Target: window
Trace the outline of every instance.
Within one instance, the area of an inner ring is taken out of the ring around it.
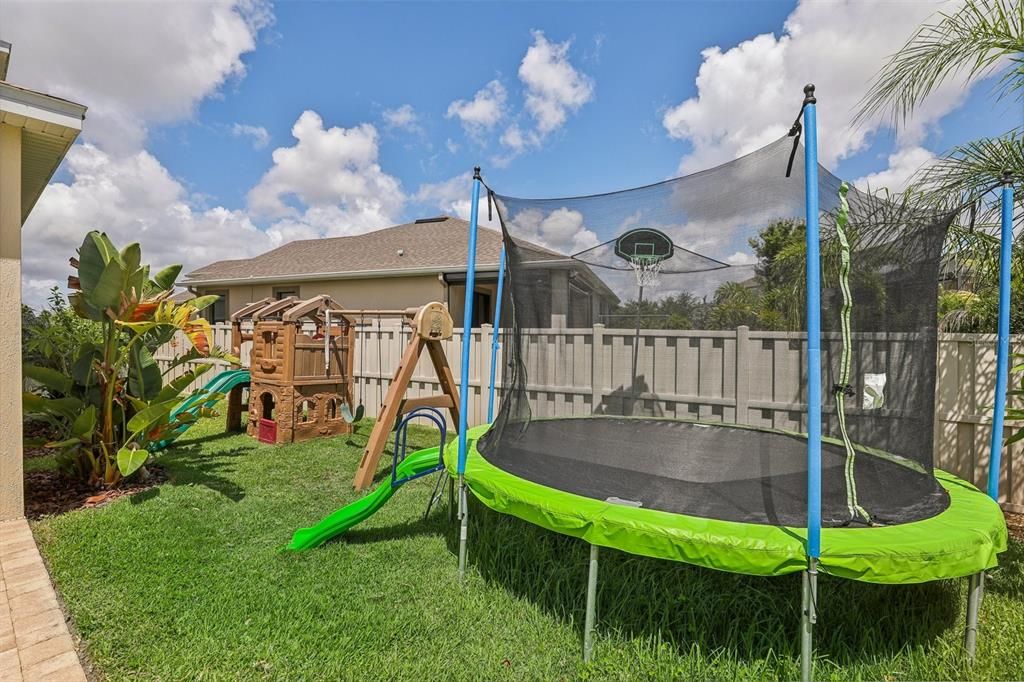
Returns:
[[[220,297],[212,305],[207,307],[202,313],[210,323],[214,324],[227,322],[229,317],[228,308],[228,290],[223,290],[219,291],[205,291],[203,295],[216,295]]]
[[[305,399],[300,402],[297,408],[296,421],[300,423],[307,423],[315,420],[315,412],[316,406],[314,401],[310,399]]]
[[[592,297],[590,293],[570,282],[569,289],[569,307],[568,326],[574,328],[589,327],[593,325],[592,314]]]
[[[482,325],[491,323],[492,319],[492,308],[491,301],[492,297],[489,290],[480,290],[478,289],[474,291],[473,303],[472,326],[477,327]]]
[[[280,300],[284,299],[290,296],[298,297],[299,291],[297,287],[273,287],[273,295],[275,299]]]
[[[268,360],[273,359],[275,356],[276,333],[272,331],[265,331],[262,333],[263,351],[263,359]]]
[[[264,392],[261,397],[261,410],[260,419],[273,420],[275,417],[276,410],[275,401],[273,394],[269,392]]]
[[[333,397],[328,399],[325,407],[326,415],[326,419],[333,420],[340,418],[338,407],[339,400]]]

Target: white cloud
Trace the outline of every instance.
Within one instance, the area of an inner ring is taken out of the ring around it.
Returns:
[[[882,171],[864,176],[853,181],[857,187],[864,190],[876,190],[884,188],[892,192],[900,192],[906,188],[910,180],[919,169],[935,160],[936,155],[930,151],[918,146],[913,146],[898,150],[888,157],[888,168]]]
[[[457,118],[461,123],[464,129],[472,136],[478,136],[485,132],[492,130],[504,117],[506,112],[507,92],[503,84],[496,79],[491,81],[476,93],[472,100],[457,100],[452,102],[447,109],[446,118]]]
[[[501,144],[507,147],[516,154],[520,153],[530,146],[539,146],[541,142],[541,136],[534,130],[523,131],[517,124],[512,123],[504,132],[500,138]]]
[[[417,132],[421,131],[418,114],[410,104],[404,104],[394,109],[385,109],[382,114],[385,124],[391,128],[401,129],[410,132]]]
[[[456,154],[459,150],[459,145],[455,141],[450,138],[447,138],[445,144],[447,150],[452,154]]]
[[[690,141],[693,150],[680,161],[679,172],[687,173],[717,165],[758,148],[785,134],[799,107],[803,84],[810,82],[817,84],[819,148],[823,165],[829,166],[865,148],[871,134],[887,123],[881,115],[855,128],[849,126],[859,100],[889,55],[897,51],[921,23],[938,10],[954,11],[950,3],[920,2],[893,3],[886,0],[847,1],[823,3],[803,0],[787,19],[781,37],[765,33],[727,50],[717,46],[706,48],[696,81],[697,95],[665,111],[662,122],[670,137]],[[965,93],[962,77],[938,87],[897,138],[900,146],[917,145],[935,123],[963,100]],[[857,27],[871,26],[871,30],[850,30]]]
[[[734,266],[751,265],[758,263],[756,257],[751,253],[737,251],[724,260],[729,264]]]
[[[397,221],[405,200],[398,180],[383,171],[378,162],[379,149],[377,132],[374,126],[365,123],[351,128],[334,127],[326,128],[317,112],[307,110],[301,114],[291,130],[297,141],[294,146],[276,148],[272,155],[274,163],[248,195],[250,209],[257,215],[275,218],[288,218],[281,225],[294,229],[299,225],[333,234],[347,234],[384,227]],[[301,202],[305,210],[289,204],[288,200]]]
[[[550,211],[533,208],[520,210],[509,217],[511,234],[566,255],[571,255],[598,245],[600,241],[595,233],[585,227],[583,215],[578,211],[563,207]]]
[[[111,153],[131,154],[142,148],[149,124],[170,122],[190,117],[198,103],[230,80],[246,74],[242,56],[255,49],[258,31],[273,21],[269,5],[261,0],[243,0],[197,3],[75,3],[7,2],[3,12],[3,37],[14,44],[9,79],[90,106],[83,137]]]
[[[525,106],[535,121],[540,135],[545,135],[561,127],[570,113],[576,112],[594,97],[594,87],[592,79],[576,70],[569,61],[568,52],[571,42],[553,43],[547,40],[543,32],[536,29],[533,33],[534,43],[528,49],[520,65],[518,72],[519,77],[526,87]]]
[[[219,207],[202,210],[189,201],[185,188],[146,150],[123,156],[112,156],[90,144],[73,146],[67,157],[67,168],[72,178],[70,183],[52,183],[45,191],[23,229],[23,294],[28,305],[42,304],[47,289],[54,284],[64,287],[70,270],[67,262],[90,229],[105,230],[119,247],[136,240],[142,244],[144,260],[155,267],[184,262],[187,271],[216,260],[249,257],[275,245],[271,236],[259,230],[243,212]]]
[[[251,137],[254,150],[266,147],[269,143],[271,137],[265,127],[238,123],[234,123],[231,129],[232,135],[236,137]]]

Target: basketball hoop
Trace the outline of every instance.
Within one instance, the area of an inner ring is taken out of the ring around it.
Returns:
[[[662,266],[666,259],[662,256],[642,255],[634,255],[627,259],[633,269],[638,287],[652,287],[658,284]]]
[[[639,228],[626,232],[615,240],[615,254],[630,265],[635,274],[638,287],[643,288],[657,285],[662,266],[673,254],[674,246],[668,236],[658,230],[647,228]]]

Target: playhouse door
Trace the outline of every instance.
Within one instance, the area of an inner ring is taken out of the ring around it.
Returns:
[[[260,418],[258,426],[258,440],[263,443],[276,444],[277,440],[277,423],[272,419],[268,419]]]

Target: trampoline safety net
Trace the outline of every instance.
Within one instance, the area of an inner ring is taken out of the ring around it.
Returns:
[[[793,140],[786,138],[714,169],[640,188],[585,197],[531,200],[490,193],[501,223],[507,259],[502,346],[502,404],[493,426],[477,445],[482,456],[494,465],[531,481],[591,498],[707,518],[798,527],[806,525],[806,401],[805,218],[803,154],[797,151],[787,178]],[[912,210],[891,199],[860,192],[820,167],[822,380],[822,521],[825,526],[896,524],[935,516],[948,505],[948,496],[932,476],[936,341],[936,298],[942,247],[951,218]]]

